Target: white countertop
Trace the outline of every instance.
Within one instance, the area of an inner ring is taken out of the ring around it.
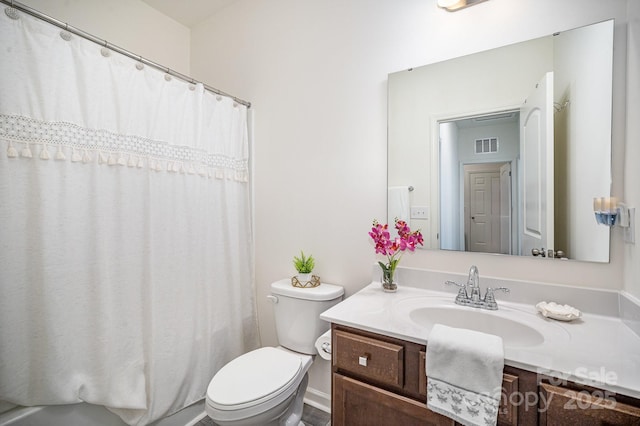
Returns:
[[[571,322],[564,322],[543,318],[532,304],[506,302],[498,299],[499,310],[494,313],[507,319],[510,312],[530,319],[529,325],[538,329],[545,337],[545,342],[533,346],[517,347],[505,345],[505,364],[530,371],[594,386],[640,399],[640,338],[617,317],[583,313],[582,318]],[[373,282],[363,289],[321,314],[323,320],[421,344],[427,344],[429,328],[407,319],[402,310],[420,303],[425,297],[445,300],[452,305],[456,294],[400,285],[396,293],[383,293],[380,282]]]

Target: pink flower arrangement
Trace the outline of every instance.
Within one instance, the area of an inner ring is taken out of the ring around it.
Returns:
[[[423,245],[424,241],[420,230],[412,232],[406,222],[395,218],[395,228],[399,236],[392,240],[388,228],[388,224],[382,225],[375,219],[369,235],[375,243],[375,253],[387,256],[387,263],[378,262],[382,269],[383,273],[383,282],[388,283],[393,283],[393,279],[396,267],[405,251],[408,250],[413,252],[417,245]]]

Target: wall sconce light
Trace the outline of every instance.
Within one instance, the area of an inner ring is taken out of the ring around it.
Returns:
[[[617,224],[620,227],[624,229],[624,240],[629,243],[635,243],[635,208],[630,208],[624,203],[620,202],[614,197],[597,197],[593,199],[593,207],[595,216],[597,223],[612,227]]]
[[[486,1],[488,0],[438,0],[438,7],[442,8],[450,12],[456,11],[464,8],[469,7],[482,2]]]

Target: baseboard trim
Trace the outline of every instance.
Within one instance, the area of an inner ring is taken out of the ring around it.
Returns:
[[[331,395],[313,388],[307,388],[304,399],[304,403],[308,404],[308,405],[323,411],[327,413],[331,413]]]
[[[183,426],[193,426],[197,425],[200,421],[207,417],[207,416],[206,412],[202,412],[202,413],[198,415],[190,421]]]
[[[158,420],[149,425],[151,426],[194,426],[201,420],[206,417],[205,404],[205,400],[202,399],[192,404],[169,416]]]

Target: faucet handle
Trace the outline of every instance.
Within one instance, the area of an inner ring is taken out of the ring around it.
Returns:
[[[494,298],[494,292],[497,291],[504,291],[505,293],[509,293],[510,291],[510,289],[506,287],[500,287],[492,288],[488,287],[486,291],[485,299],[489,298]]]
[[[504,287],[498,287],[496,288],[487,288],[484,300],[485,304],[485,308],[491,310],[497,310],[498,308],[497,303],[495,299],[494,292],[497,291],[503,291],[506,293],[510,292],[509,288]]]
[[[464,304],[465,302],[468,298],[465,284],[461,284],[453,281],[448,280],[444,282],[447,285],[454,285],[458,287],[459,287],[458,293],[456,297],[456,303]]]

